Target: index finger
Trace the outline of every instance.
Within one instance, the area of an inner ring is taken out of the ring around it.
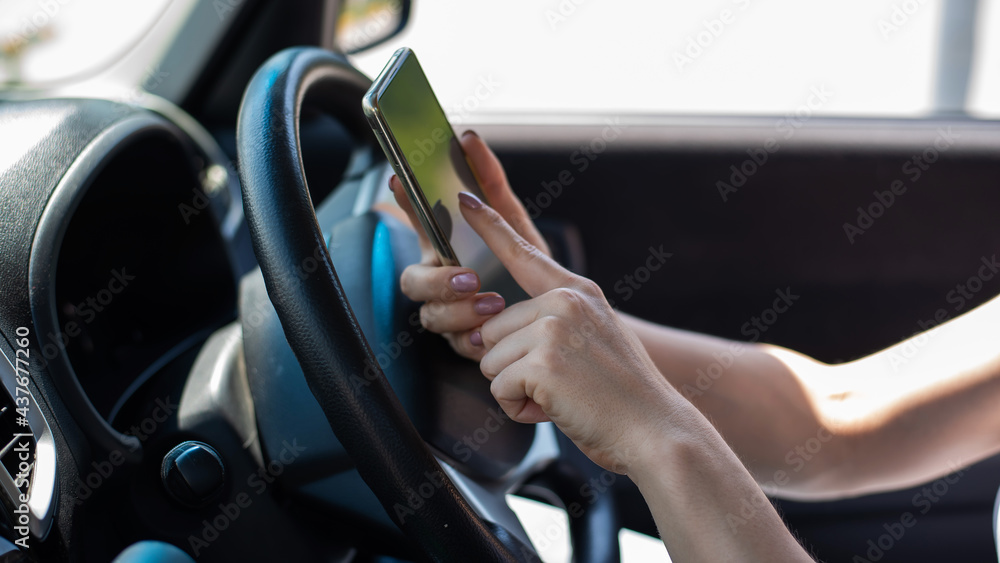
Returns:
[[[487,245],[511,274],[515,280],[532,298],[556,288],[569,286],[576,276],[564,268],[519,234],[497,211],[485,204],[475,196],[466,192],[461,192],[459,196],[461,212],[469,224],[482,238]]]
[[[485,142],[474,131],[470,130],[462,134],[461,144],[470,162],[485,196],[490,205],[505,218],[518,233],[547,254],[551,254],[548,249],[547,243],[538,230],[524,206],[511,189],[502,164]]]

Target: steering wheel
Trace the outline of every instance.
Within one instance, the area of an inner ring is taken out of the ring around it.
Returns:
[[[266,291],[284,335],[326,420],[359,474],[396,525],[430,559],[440,561],[535,561],[539,559],[518,519],[507,506],[504,495],[536,475],[548,476],[569,498],[580,497],[590,471],[575,448],[549,423],[533,426],[499,422],[489,438],[518,459],[490,459],[485,447],[471,464],[454,459],[463,430],[437,431],[420,421],[448,419],[456,415],[445,411],[445,401],[420,401],[421,381],[415,374],[389,379],[370,340],[374,332],[391,341],[391,337],[373,325],[371,308],[394,308],[387,313],[391,318],[407,314],[392,296],[376,295],[349,303],[350,288],[371,286],[374,262],[372,245],[415,245],[415,238],[383,237],[388,220],[369,212],[346,221],[336,245],[330,245],[319,224],[306,182],[299,134],[302,117],[319,112],[335,118],[352,133],[357,146],[378,150],[361,110],[361,99],[371,82],[341,56],[318,48],[290,48],[272,56],[255,74],[244,93],[237,128],[237,148],[245,214]],[[617,530],[611,494],[594,499],[587,495],[580,508],[587,516],[572,518],[576,561],[618,560]],[[465,378],[461,384],[488,393],[488,383],[481,377]],[[438,371],[423,369],[423,377],[442,377]],[[390,263],[387,273],[396,288],[395,270]],[[387,255],[404,256],[404,250],[390,248]],[[258,425],[263,429],[268,423],[258,411]],[[384,168],[384,161],[376,158],[372,167]],[[418,346],[410,346],[406,353],[416,354]]]

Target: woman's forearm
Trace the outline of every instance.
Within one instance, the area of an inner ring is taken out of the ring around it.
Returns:
[[[646,500],[673,561],[813,561],[791,535],[769,501],[739,460],[705,418],[688,404],[678,399],[677,417],[685,420],[672,424],[673,432],[647,447],[628,472]]]
[[[826,480],[832,470],[841,464],[852,436],[838,427],[838,420],[824,418],[804,380],[824,376],[829,367],[793,352],[765,345],[737,342],[662,326],[621,314],[627,325],[637,334],[658,368],[681,394],[691,401],[711,422],[761,484],[771,492],[780,490],[785,496],[808,495],[811,490],[829,486]]]
[[[857,433],[864,438],[856,442],[853,457],[859,461],[850,468],[854,485],[851,495],[913,486],[948,474],[1000,451],[1000,348],[996,342],[1000,330],[1000,297],[981,306],[939,326],[870,356],[836,367],[837,378],[815,385],[818,394],[829,398],[823,409],[840,419],[854,419]]]
[[[788,350],[768,345],[745,344],[656,325],[625,315],[620,315],[641,340],[660,372],[712,422],[766,491],[793,498],[821,499],[843,497],[903,488],[934,479],[1000,451],[1000,409],[1000,353],[995,340],[1000,331],[1000,297],[925,333],[854,362],[830,367]]]

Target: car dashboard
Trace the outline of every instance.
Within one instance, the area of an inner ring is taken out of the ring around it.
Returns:
[[[164,421],[172,404],[168,394],[150,402],[161,409],[154,419],[143,411],[148,393],[161,393],[155,374],[186,373],[199,346],[213,331],[236,317],[236,279],[246,267],[248,249],[234,167],[192,120],[162,101],[156,111],[104,100],[59,99],[0,103],[0,124],[5,132],[0,157],[5,226],[0,237],[0,270],[3,274],[0,327],[7,338],[0,345],[5,361],[0,364],[0,378],[7,393],[0,393],[0,427],[15,438],[0,450],[0,488],[4,510],[0,511],[0,534],[10,542],[42,541],[38,553],[45,554],[49,535],[76,535],[87,498],[127,459],[134,459],[146,444],[151,425]],[[68,466],[89,457],[95,460],[89,469]]]

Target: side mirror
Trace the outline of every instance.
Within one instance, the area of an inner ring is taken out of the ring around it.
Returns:
[[[400,33],[405,27],[409,20],[411,0],[345,0],[336,19],[334,42],[336,49],[345,54],[353,54],[380,44]]]

